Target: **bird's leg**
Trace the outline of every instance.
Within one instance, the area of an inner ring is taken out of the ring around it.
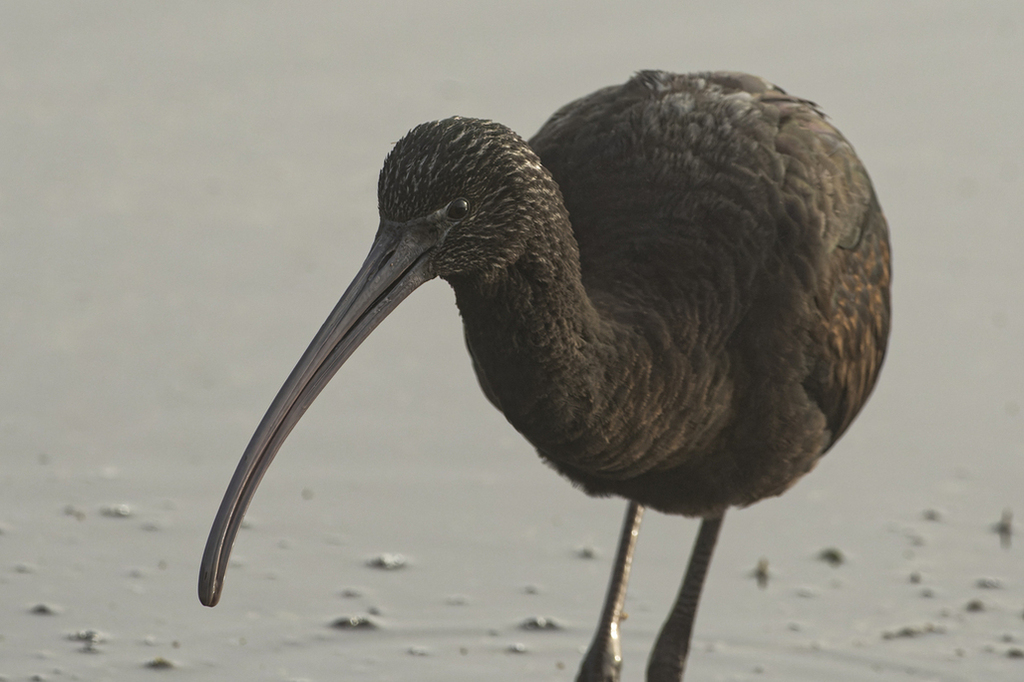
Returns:
[[[694,544],[686,574],[675,604],[660,633],[649,660],[647,671],[647,682],[681,682],[689,649],[693,625],[703,584],[724,516],[704,519]]]
[[[636,502],[630,502],[627,509],[617,552],[601,617],[592,643],[580,667],[577,682],[618,682],[622,663],[619,635],[619,626],[633,554],[643,513],[644,507]]]

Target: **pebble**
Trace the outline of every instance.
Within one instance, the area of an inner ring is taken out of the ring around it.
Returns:
[[[144,667],[152,669],[170,669],[175,667],[174,663],[168,659],[160,656],[157,656],[144,664]]]
[[[396,553],[383,553],[379,555],[371,558],[366,561],[366,565],[375,568],[386,570],[394,570],[404,568],[407,564],[407,560],[402,554]]]
[[[752,574],[752,575],[756,580],[758,587],[762,589],[767,588],[770,576],[768,558],[763,557],[758,560],[758,562]]]
[[[108,640],[105,634],[93,629],[86,629],[67,634],[66,638],[71,641],[78,641],[86,643],[88,645],[94,645]]]
[[[29,609],[29,613],[37,615],[56,615],[62,612],[61,607],[52,604],[40,603]]]
[[[70,504],[69,504],[64,507],[63,512],[66,516],[73,516],[77,521],[82,521],[86,518],[86,514],[84,512]]]
[[[541,616],[535,616],[526,619],[519,625],[520,629],[526,630],[537,631],[542,630],[547,631],[560,630],[564,629],[562,625],[553,619]]]
[[[127,518],[132,516],[133,512],[129,504],[122,503],[121,504],[109,505],[102,507],[100,511],[102,516],[113,518]]]
[[[379,629],[379,625],[368,617],[359,615],[353,616],[343,616],[338,618],[331,623],[331,627],[338,629],[349,630],[374,630]]]
[[[913,625],[905,626],[896,630],[886,631],[882,633],[882,638],[887,640],[898,638],[908,638],[917,637],[926,634],[940,634],[945,633],[945,627],[931,623],[926,623],[919,625]]]
[[[1012,523],[1012,510],[1008,508],[1003,510],[1001,518],[998,522],[993,525],[993,529],[1000,537],[1001,544],[1004,549],[1009,549],[1011,542],[1011,538],[1013,534]]]
[[[834,567],[840,566],[845,562],[845,558],[841,550],[834,547],[822,549],[818,555],[818,559]]]

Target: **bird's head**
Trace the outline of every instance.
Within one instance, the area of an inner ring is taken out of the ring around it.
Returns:
[[[379,179],[380,226],[368,256],[356,276],[280,390],[251,439],[226,492],[209,537],[200,571],[199,592],[201,602],[212,607],[219,600],[227,559],[244,514],[261,479],[292,428],[342,364],[381,321],[418,286],[435,277],[476,277],[485,279],[516,261],[525,251],[536,228],[544,229],[544,210],[561,204],[558,188],[529,146],[516,134],[500,124],[476,119],[453,118],[416,127],[397,143],[387,157]]]
[[[386,158],[378,180],[378,203],[381,221],[378,241],[389,231],[408,234],[429,233],[434,242],[426,255],[432,275],[444,277],[467,275],[485,276],[516,261],[527,247],[531,231],[537,229],[543,208],[557,197],[558,189],[534,152],[522,138],[507,127],[491,121],[456,117],[417,126],[398,142]]]

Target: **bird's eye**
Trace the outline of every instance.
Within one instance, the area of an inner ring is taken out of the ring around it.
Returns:
[[[449,203],[445,210],[445,214],[448,219],[456,221],[465,218],[469,211],[469,206],[468,201],[463,198],[458,198]]]

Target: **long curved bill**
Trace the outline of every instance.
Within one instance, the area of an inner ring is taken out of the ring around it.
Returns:
[[[229,555],[244,514],[264,474],[284,441],[309,406],[341,366],[380,322],[416,288],[433,277],[427,256],[441,236],[424,225],[412,227],[382,222],[372,247],[360,270],[283,385],[252,437],[231,480],[213,524],[201,564],[198,589],[200,601],[207,606],[215,606],[219,600]]]

